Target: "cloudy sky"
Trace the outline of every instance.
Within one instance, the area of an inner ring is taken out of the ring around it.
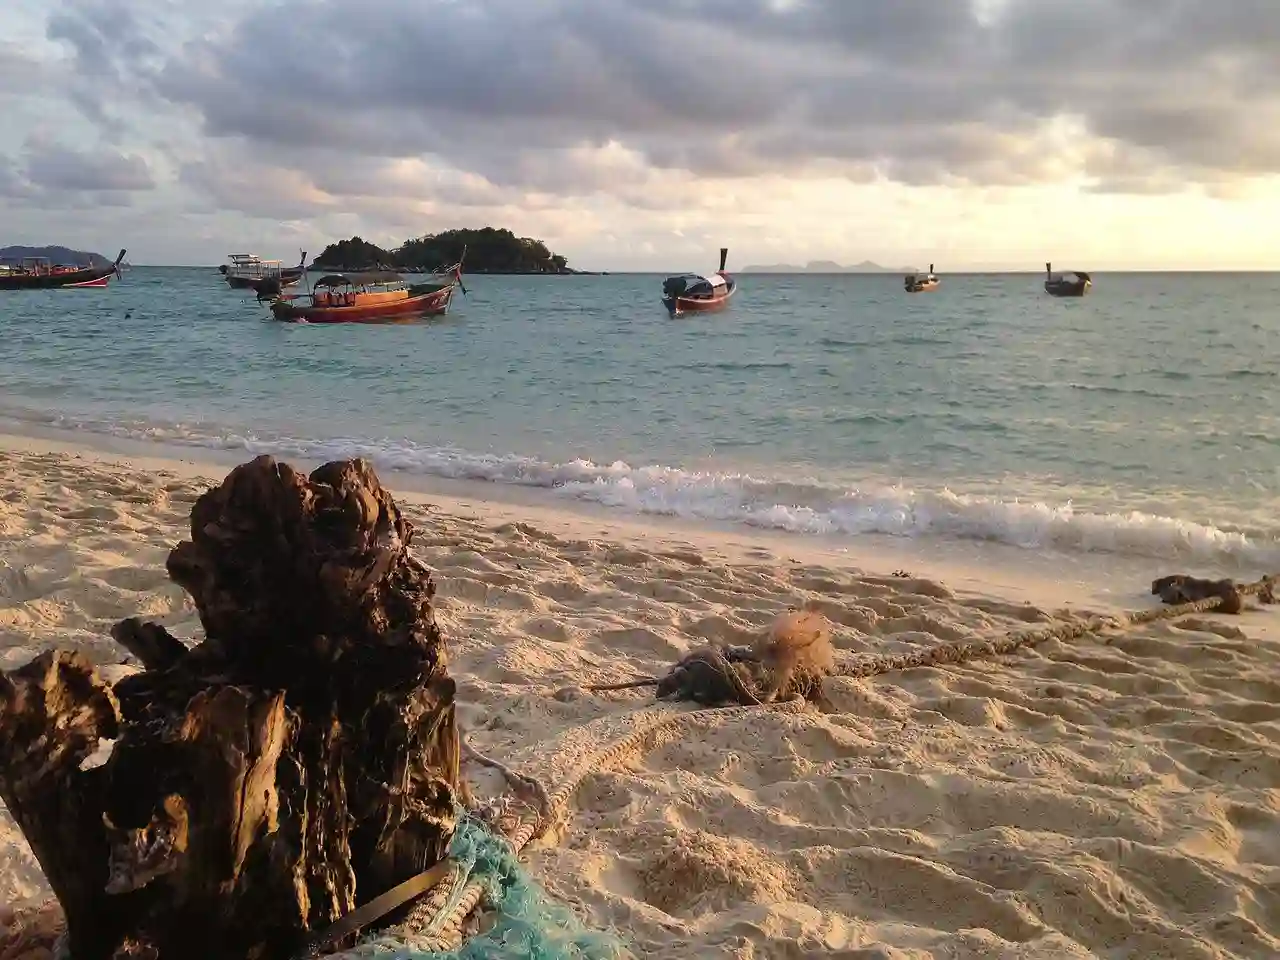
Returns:
[[[716,247],[728,245],[735,264],[822,259],[939,265],[939,269],[1071,266],[1098,268],[1275,268],[1280,252],[1280,2],[1273,0],[529,0],[3,0],[0,57],[0,243],[62,243],[109,253],[128,245],[131,262],[212,264],[241,249],[286,259],[353,233],[386,245],[450,227],[496,225],[538,237],[585,269],[683,269],[713,265]]]

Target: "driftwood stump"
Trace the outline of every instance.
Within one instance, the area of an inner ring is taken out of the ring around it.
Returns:
[[[266,456],[237,468],[192,507],[191,537],[168,556],[168,573],[194,597],[206,640],[190,650],[158,625],[126,619],[112,633],[146,668],[109,688],[80,655],[53,651],[0,678],[0,795],[23,831],[64,910],[73,958],[283,958],[302,946],[308,935],[443,858],[452,835],[459,762],[453,682],[447,675],[445,645],[433,618],[431,574],[407,549],[414,531],[368,465],[359,460],[326,464],[307,477]],[[103,739],[115,739],[109,758],[97,767],[84,764]]]

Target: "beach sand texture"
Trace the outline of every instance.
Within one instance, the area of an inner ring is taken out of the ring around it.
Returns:
[[[529,849],[529,867],[551,895],[573,905],[589,927],[616,927],[644,957],[867,957],[888,958],[1171,957],[1280,957],[1280,642],[1266,622],[1277,613],[1250,610],[1238,618],[1199,616],[1103,638],[1056,642],[998,660],[827,682],[837,713],[758,713],[707,722],[584,782],[564,828]],[[463,723],[475,747],[537,777],[555,738],[586,722],[630,713],[651,703],[648,692],[593,694],[566,688],[656,673],[707,639],[745,642],[789,608],[802,606],[827,616],[840,655],[902,652],[1051,622],[1051,612],[988,597],[960,595],[932,580],[866,575],[761,549],[754,556],[733,554],[710,535],[664,532],[626,542],[602,537],[600,521],[567,521],[554,531],[502,519],[479,504],[449,513],[407,500],[404,509],[419,529],[415,548],[438,576],[438,617],[448,639]],[[185,532],[191,505],[209,481],[92,458],[0,451],[0,668],[9,669],[52,647],[83,650],[109,674],[129,669],[107,631],[127,615],[158,620],[181,638],[198,638],[199,622],[185,594],[165,578],[164,557]],[[49,897],[37,865],[9,817],[0,809],[0,904],[31,906]],[[493,772],[467,770],[481,793],[500,790]]]

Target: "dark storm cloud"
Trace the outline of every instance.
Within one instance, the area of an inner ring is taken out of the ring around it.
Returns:
[[[163,62],[163,47],[146,31],[163,9],[164,0],[151,0],[146,4],[135,4],[140,14],[136,15],[129,4],[118,0],[70,0],[49,15],[45,31],[47,38],[62,45],[70,54],[70,61],[61,77],[61,93],[112,142],[120,142],[128,138],[131,129],[119,116],[120,104],[145,102],[152,97],[151,73]]]
[[[27,142],[19,157],[0,155],[0,196],[13,203],[44,208],[86,208],[127,205],[135,192],[152,190],[156,186],[149,167],[143,158],[104,147],[89,151],[79,151],[54,142],[35,138]]]
[[[50,40],[65,42],[72,50],[78,72],[87,77],[123,82],[127,73],[135,69],[141,63],[160,54],[160,46],[143,32],[142,25],[127,5],[116,2],[77,2],[50,14],[45,33]]]
[[[28,144],[25,175],[28,182],[38,188],[56,191],[115,192],[149,190],[155,186],[148,164],[139,156],[122,154],[110,149],[101,149],[84,152],[49,143]]]
[[[78,0],[73,12],[50,21],[49,34],[72,45],[81,75],[121,80],[125,62],[152,92],[198,115],[207,133],[290,152],[296,166],[317,148],[371,156],[436,156],[500,185],[570,193],[593,181],[580,162],[557,162],[569,148],[617,142],[653,167],[724,176],[798,172],[806,166],[858,179],[882,176],[908,183],[1027,184],[1060,177],[1059,156],[1075,147],[1077,168],[1102,180],[1101,189],[1141,190],[1280,170],[1280,5],[1273,0],[1006,0],[978,9],[958,0],[379,0],[346,3],[286,0],[247,12],[234,26],[168,51],[146,37],[142,19],[111,14],[125,5]],[[1075,143],[1052,140],[1053,120],[1074,129]],[[630,176],[639,187],[643,172],[613,169],[595,179]]]
[[[30,186],[18,171],[17,164],[10,158],[0,154],[0,197],[12,200],[24,198],[30,191]]]

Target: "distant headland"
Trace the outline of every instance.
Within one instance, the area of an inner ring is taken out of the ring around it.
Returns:
[[[69,266],[84,266],[103,267],[111,265],[111,260],[95,252],[74,250],[63,246],[34,246],[14,245],[0,248],[0,261],[17,261],[30,258],[44,258],[55,264]]]
[[[331,244],[313,261],[312,268],[330,270],[364,270],[382,267],[405,272],[428,272],[461,259],[465,250],[464,271],[473,274],[536,274],[567,275],[583,273],[569,267],[565,257],[552,252],[542,241],[517,237],[509,230],[486,227],[481,229],[458,229],[406,240],[398,247],[388,250],[357,237]]]
[[[823,274],[876,273],[913,273],[920,272],[914,267],[884,267],[869,260],[848,267],[832,261],[811,261],[804,265],[783,264],[761,265],[748,265],[742,269],[742,273],[790,274],[800,273]]]

